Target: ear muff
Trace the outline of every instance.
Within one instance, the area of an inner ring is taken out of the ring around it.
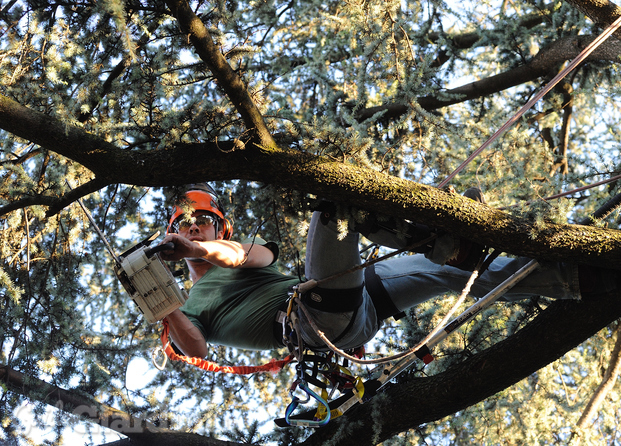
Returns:
[[[223,240],[228,240],[231,238],[233,231],[230,221],[224,217],[223,211],[216,196],[204,190],[189,190],[185,195],[186,199],[188,200],[195,211],[206,211],[214,214],[222,225],[223,235]],[[174,206],[172,212],[166,232],[168,234],[173,232],[172,225],[175,220],[184,213],[182,207],[178,206]]]
[[[222,219],[223,231],[223,240],[228,240],[232,237],[233,231],[232,225],[228,219]]]

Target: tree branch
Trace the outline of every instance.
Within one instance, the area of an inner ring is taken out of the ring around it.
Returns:
[[[48,210],[45,216],[49,217],[54,215],[64,208],[77,200],[110,184],[110,183],[96,179],[84,184],[60,197],[45,194],[33,195],[17,199],[4,206],[0,207],[0,217],[10,212],[32,206],[47,206]]]
[[[338,435],[341,428],[348,434],[339,436],[339,446],[370,446],[389,438],[398,433],[443,418],[472,405],[517,382],[557,359],[576,346],[621,316],[621,297],[617,291],[593,301],[556,301],[521,330],[499,343],[440,374],[427,378],[412,378],[392,386],[385,393],[386,398],[376,397],[368,404],[360,406],[346,414],[346,419],[337,419],[325,428],[318,431],[305,442],[306,446],[320,445]],[[381,412],[381,418],[373,415]],[[369,420],[363,423],[354,420]]]
[[[77,118],[79,122],[85,122],[90,118],[102,99],[111,91],[114,81],[131,65],[131,56],[126,54],[118,64],[111,71],[103,84],[100,92],[95,94],[91,94],[91,98],[88,100],[87,111],[76,110]],[[141,36],[136,45],[136,50],[141,49],[148,41],[155,30],[160,26],[161,20],[153,20],[149,25],[147,31]]]
[[[174,150],[123,150],[111,143],[78,127],[64,122],[54,117],[28,108],[7,97],[0,94],[0,128],[74,161],[92,171],[103,185],[118,183],[123,183],[148,186],[179,185],[188,183],[183,179],[183,172],[176,170],[187,165],[195,164],[191,170],[196,170],[197,165],[209,165],[209,156],[218,152],[233,153],[238,147],[232,142],[209,143],[190,146],[181,146]],[[156,176],[152,177],[148,169],[155,167]],[[233,165],[226,164],[223,170],[232,169]]]
[[[614,22],[621,14],[621,8],[608,0],[565,0],[570,4],[590,18],[598,27],[605,28]],[[621,39],[621,31],[618,31],[613,35]]]
[[[143,419],[136,418],[127,413],[99,403],[92,399],[63,389],[36,378],[27,376],[6,366],[0,366],[0,382],[4,383],[12,391],[27,397],[40,396],[36,400],[42,403],[50,405],[58,409],[96,424],[113,430],[128,437],[127,439],[114,442],[109,445],[168,446],[242,446],[238,443],[218,440],[197,434],[174,431],[158,426]],[[167,424],[165,419],[162,424]]]
[[[570,137],[570,127],[573,111],[573,88],[569,82],[564,82],[558,86],[556,90],[561,92],[563,96],[562,113],[562,124],[560,132],[560,141],[556,153],[555,162],[550,173],[550,177],[558,170],[560,174],[564,175],[568,173],[568,166],[567,153]]]
[[[0,382],[4,383],[14,392],[21,394],[30,398],[34,395],[41,395],[37,400],[43,403],[51,405],[63,411],[116,431],[131,438],[138,438],[147,433],[160,433],[169,431],[144,420],[137,419],[124,412],[99,403],[92,399],[63,389],[36,378],[27,376],[6,366],[0,366]]]
[[[269,131],[260,112],[239,76],[230,66],[220,51],[215,45],[207,29],[203,23],[192,10],[186,0],[168,0],[167,4],[177,19],[181,30],[188,35],[198,54],[212,72],[218,81],[220,86],[225,92],[241,116],[247,128],[256,134],[258,146],[266,150],[277,146]]]
[[[589,36],[574,36],[561,39],[543,49],[528,63],[505,72],[459,87],[431,96],[420,98],[417,103],[424,109],[430,111],[451,105],[486,96],[535,80],[540,77],[550,75],[555,66],[577,56],[595,37]],[[407,104],[389,104],[369,108],[362,110],[356,115],[357,119],[362,121],[371,117],[380,111],[385,111],[383,119],[395,119],[406,113],[409,108]],[[586,60],[606,60],[614,62],[618,62],[621,51],[621,41],[609,39],[590,55]]]
[[[177,432],[166,432],[162,433],[146,434],[137,440],[132,438],[119,440],[101,445],[102,446],[247,446],[247,443],[241,443],[219,440],[214,438],[201,436],[200,434]]]
[[[114,173],[117,163],[115,162],[111,169],[107,169],[106,163],[118,157],[127,158],[120,149],[96,136],[89,133],[81,128],[65,123],[58,119],[30,109],[5,96],[0,93],[0,128],[71,159],[90,169],[110,178],[114,178]]]
[[[621,371],[621,325],[620,323],[615,332],[617,338],[606,370],[602,381],[587,404],[576,426],[579,429],[584,429],[589,421],[590,421],[599,409],[608,394],[615,384],[618,376]]]
[[[477,42],[481,40],[484,34],[492,37],[496,35],[502,35],[504,31],[498,32],[501,30],[495,29],[493,30],[480,32],[467,32],[445,37],[451,44],[451,49],[468,49],[474,47]],[[545,21],[555,8],[554,2],[539,8],[539,12],[523,16],[513,17],[512,21],[517,22],[517,28],[531,29]],[[451,58],[447,54],[447,50],[443,49],[439,53],[435,60],[429,65],[432,67],[440,67]],[[428,36],[429,41],[436,43],[444,33],[432,32]]]

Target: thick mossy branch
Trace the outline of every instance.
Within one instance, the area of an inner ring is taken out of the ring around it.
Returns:
[[[5,97],[0,95],[0,127],[80,163],[94,172],[99,185],[123,183],[147,186],[164,186],[185,184],[199,181],[240,179],[251,180],[311,193],[321,197],[440,228],[509,253],[549,260],[560,260],[589,263],[602,266],[621,265],[621,232],[573,225],[538,224],[445,192],[373,170],[291,150],[254,151],[236,150],[233,142],[223,143],[184,145],[158,150],[123,150],[79,128],[63,124],[60,120],[26,108]],[[54,210],[55,204],[45,201],[46,205]],[[60,197],[59,202],[66,206],[67,201]]]
[[[608,230],[576,225],[536,224],[527,219],[513,216],[507,213],[437,189],[404,180],[375,171],[306,155],[283,152],[259,159],[251,164],[257,170],[251,173],[252,179],[313,193],[321,197],[434,226],[507,252],[547,260],[558,260],[590,263],[605,266],[621,264],[621,231]],[[284,170],[278,166],[288,166]]]

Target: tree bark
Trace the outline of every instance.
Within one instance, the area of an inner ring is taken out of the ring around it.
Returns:
[[[621,231],[573,225],[545,224],[537,225],[530,221],[441,190],[388,175],[374,170],[295,151],[282,150],[260,151],[234,150],[234,143],[193,144],[158,150],[122,150],[77,127],[68,126],[55,118],[27,109],[0,94],[0,127],[80,163],[94,172],[97,178],[90,186],[102,187],[108,184],[124,183],[148,186],[178,185],[209,180],[246,179],[316,194],[321,197],[438,227],[486,245],[514,254],[547,260],[585,263],[602,266],[621,265]],[[41,196],[27,198],[0,209],[0,215],[26,205],[40,204],[50,207],[49,215],[70,204],[68,197]],[[74,191],[69,194],[72,201],[80,197],[79,193]],[[84,193],[92,192],[92,187],[86,186]]]

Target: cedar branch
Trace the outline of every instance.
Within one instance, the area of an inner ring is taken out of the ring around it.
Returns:
[[[595,37],[591,36],[574,36],[561,39],[543,49],[528,63],[493,76],[442,92],[442,97],[436,95],[419,98],[418,103],[422,108],[429,111],[497,93],[512,87],[536,80],[541,77],[550,75],[552,70],[559,64],[577,56]],[[362,121],[371,117],[380,112],[384,111],[383,119],[395,119],[406,113],[409,108],[407,104],[389,104],[361,110],[356,116],[358,120]],[[617,62],[621,54],[621,42],[615,39],[609,39],[590,55],[586,60],[605,60]]]
[[[258,108],[252,99],[246,87],[240,77],[231,67],[213,41],[209,32],[203,23],[190,7],[186,0],[168,0],[167,4],[177,19],[181,30],[188,35],[197,53],[210,69],[233,104],[242,117],[248,130],[256,133],[258,146],[265,150],[275,148],[276,144],[271,135]]]

